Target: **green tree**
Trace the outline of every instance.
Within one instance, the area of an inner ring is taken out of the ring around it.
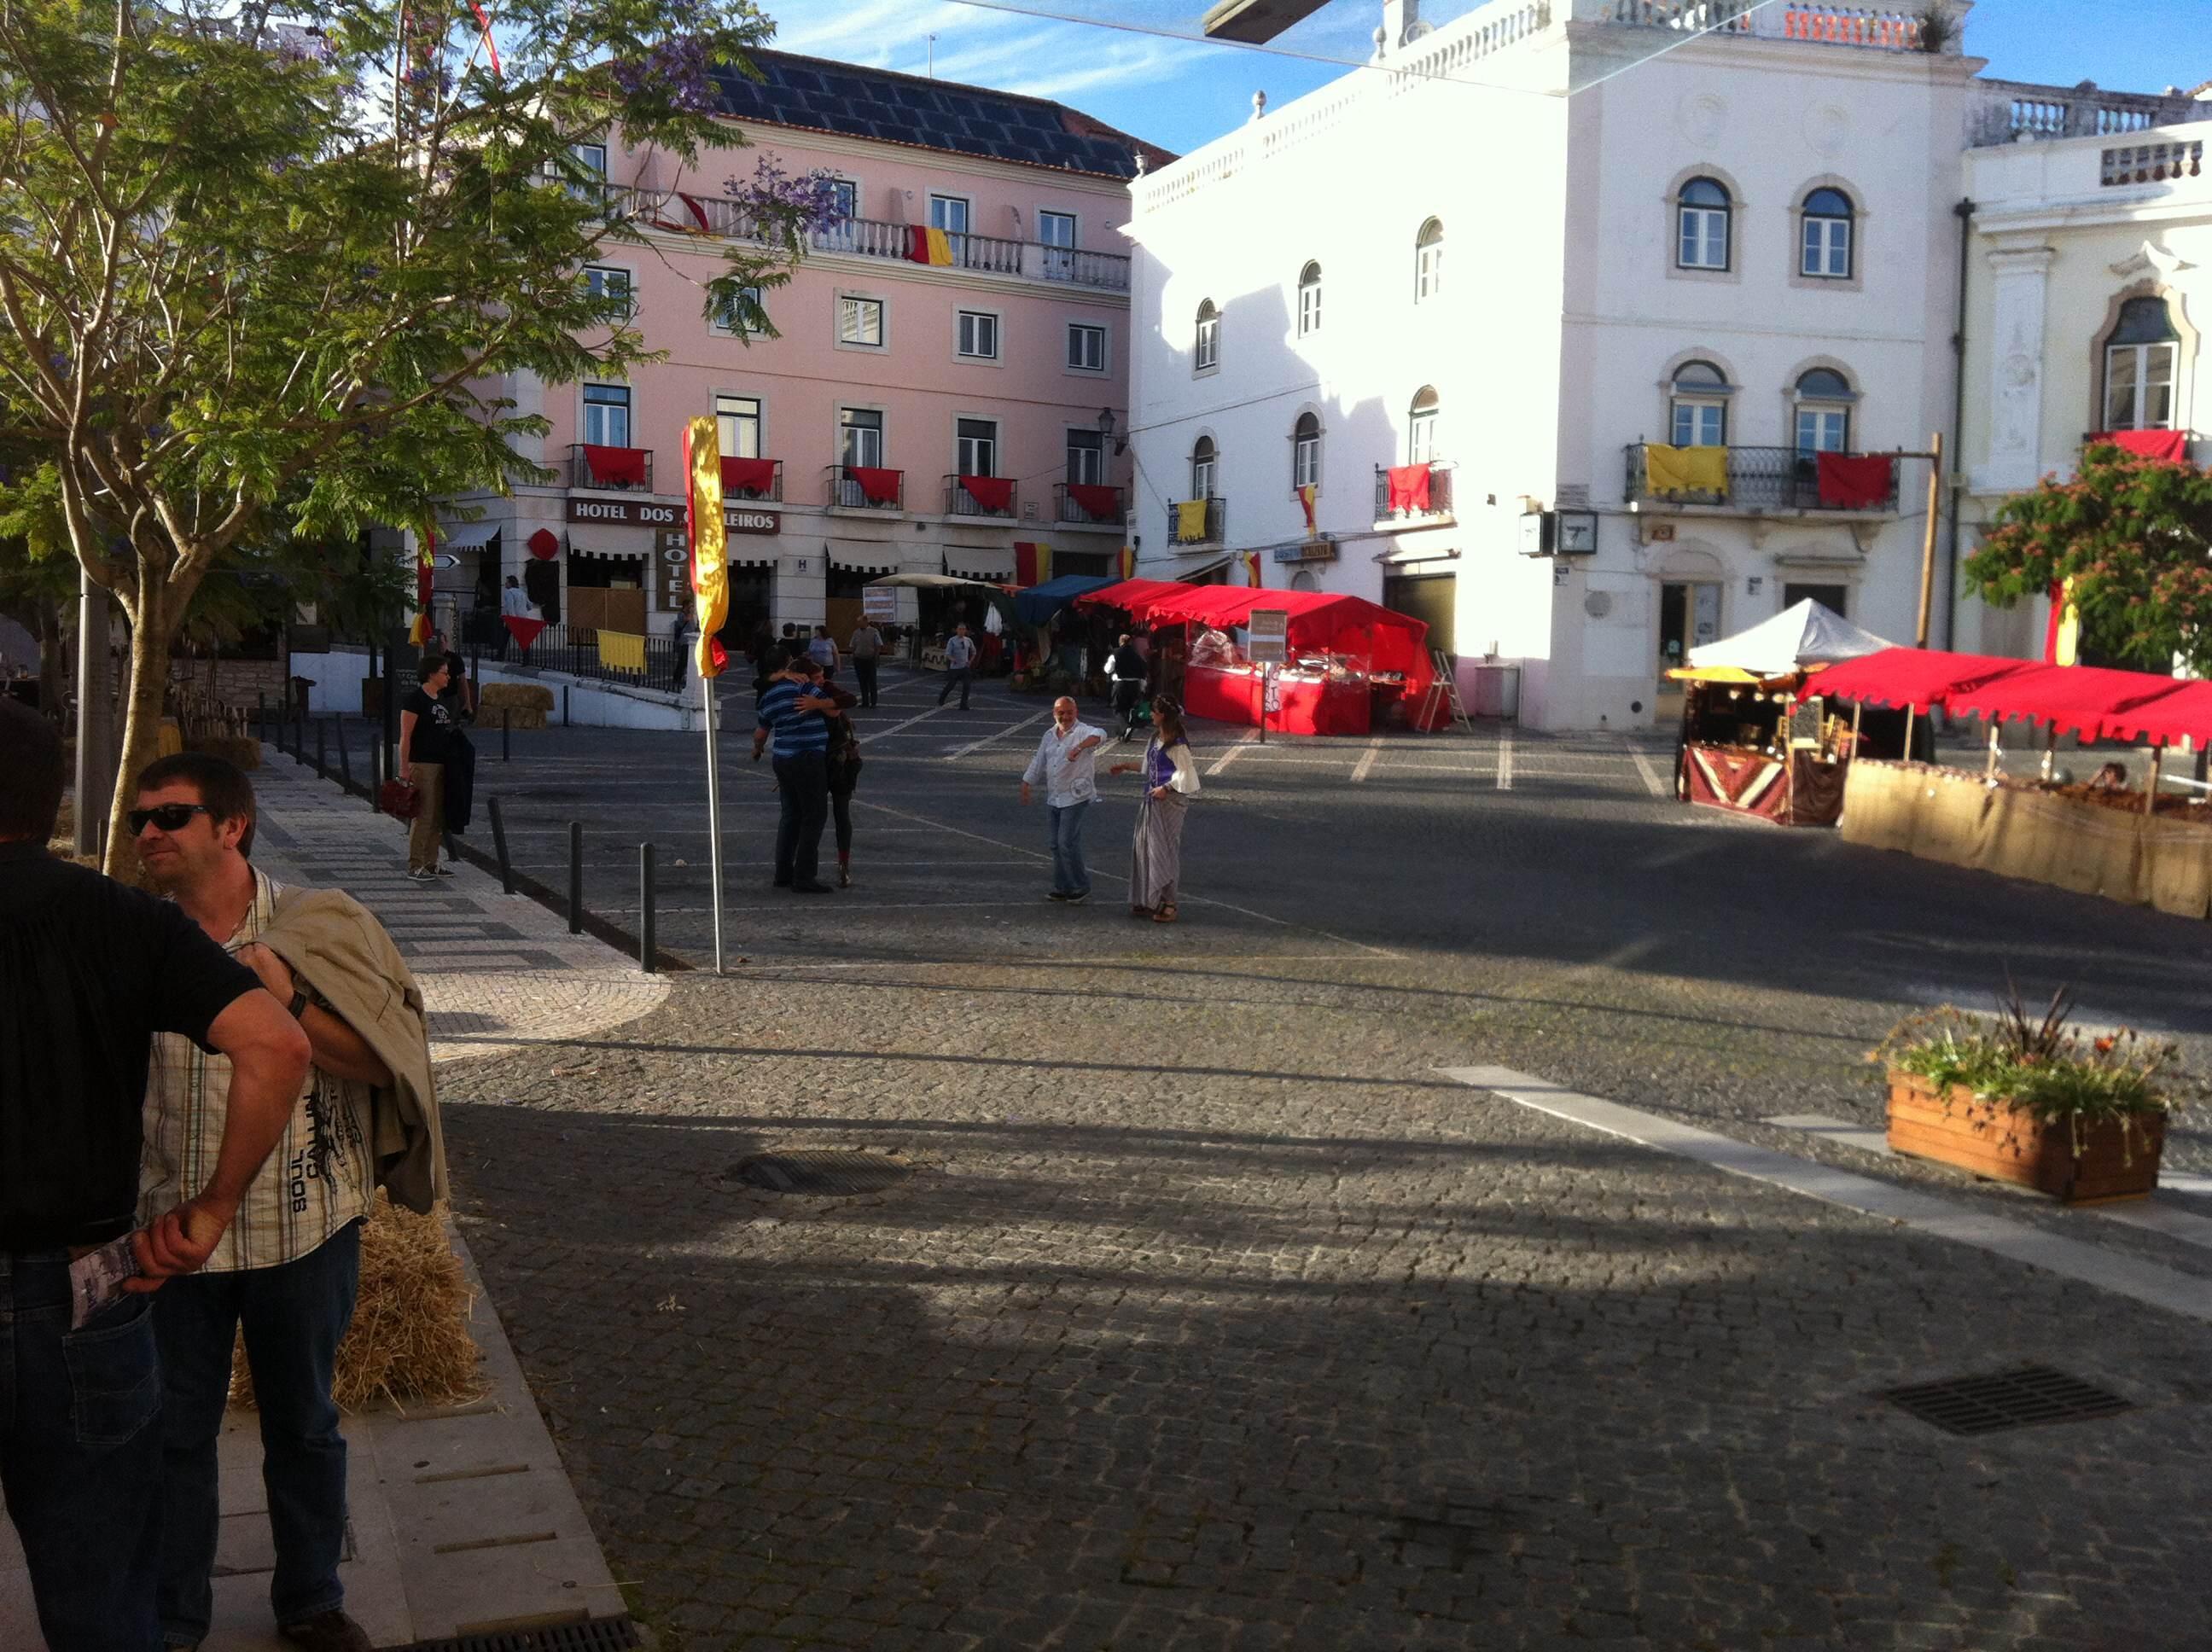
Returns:
[[[0,512],[52,512],[76,559],[118,598],[131,624],[123,768],[111,830],[111,870],[128,859],[119,817],[155,740],[172,641],[216,559],[253,542],[352,540],[366,525],[422,523],[438,497],[551,478],[511,446],[547,428],[488,387],[523,371],[557,384],[651,360],[622,294],[589,291],[576,273],[611,243],[634,242],[654,203],[607,186],[576,155],[578,143],[649,145],[688,169],[743,140],[713,114],[714,76],[744,72],[743,52],[771,30],[748,0],[500,0],[498,74],[467,6],[443,0],[358,0],[293,12],[280,24],[266,4],[13,0],[0,10],[0,398],[37,463],[0,488]],[[733,243],[706,305],[741,322],[758,315],[738,294],[783,281],[825,185],[766,170],[731,193],[750,239]]]
[[[1967,588],[1999,609],[2047,594],[2070,579],[2072,599],[2081,616],[2082,652],[2128,665],[2164,673],[2181,659],[2197,675],[2212,675],[2212,475],[2187,464],[2141,458],[2107,443],[2089,446],[2073,480],[2045,479],[2035,490],[2004,501],[1978,548],[1961,566]]]

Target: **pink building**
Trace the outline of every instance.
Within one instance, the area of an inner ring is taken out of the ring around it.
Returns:
[[[619,246],[583,278],[628,287],[647,343],[669,356],[625,381],[550,386],[527,378],[507,387],[523,411],[541,411],[553,428],[537,456],[558,480],[461,501],[486,513],[443,536],[458,562],[439,575],[441,606],[495,608],[505,575],[521,575],[547,616],[628,628],[630,613],[665,634],[684,605],[682,428],[692,416],[717,416],[724,455],[751,459],[756,495],[729,499],[732,636],[763,618],[850,632],[865,580],[889,572],[943,572],[999,580],[1016,576],[1018,545],[1048,547],[1052,574],[1116,572],[1124,540],[1130,259],[1121,250],[1131,177],[1173,157],[1054,102],[766,51],[755,56],[766,82],[725,79],[724,106],[753,145],[683,177],[669,155],[617,147],[587,155],[648,224],[647,245]],[[763,301],[779,337],[741,342],[703,316],[705,282],[720,272],[720,239],[741,228],[722,186],[769,154],[794,176],[823,169],[836,176],[846,220],[817,234],[791,281]],[[914,262],[915,230],[934,228],[949,264]],[[902,619],[917,617],[914,592],[900,591]]]

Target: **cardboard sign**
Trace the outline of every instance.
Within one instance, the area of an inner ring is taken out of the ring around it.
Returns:
[[[1287,661],[1287,610],[1254,609],[1248,615],[1249,639],[1248,653],[1253,662],[1264,665],[1283,665]]]
[[[894,588],[867,586],[861,589],[862,616],[872,623],[880,624],[894,623],[896,618],[896,592]]]

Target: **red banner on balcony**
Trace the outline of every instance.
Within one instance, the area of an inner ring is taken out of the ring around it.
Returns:
[[[502,623],[515,643],[521,648],[526,650],[545,628],[547,623],[542,619],[513,615],[502,616]]]
[[[1391,512],[1427,512],[1430,507],[1431,489],[1431,471],[1427,464],[1391,467],[1387,472],[1389,507]]]
[[[1014,479],[963,475],[958,477],[959,486],[980,506],[988,511],[1002,513],[1012,513]]]
[[[1120,517],[1119,489],[1108,485],[1069,483],[1067,489],[1068,497],[1092,520],[1103,522],[1117,522]]]
[[[592,483],[601,485],[642,486],[646,480],[647,455],[644,449],[586,445],[581,448]]]
[[[776,461],[770,459],[724,457],[720,463],[725,494],[746,493],[756,498],[765,497],[773,491]]]
[[[878,505],[896,505],[899,498],[902,473],[897,470],[860,466],[848,466],[845,474],[859,487],[867,502]]]
[[[1832,452],[1820,452],[1815,459],[1818,504],[1826,508],[1872,508],[1885,505],[1891,497],[1894,483],[1894,458],[1888,455],[1856,456]]]
[[[2137,456],[2170,462],[2187,462],[2189,434],[2183,430],[2145,430],[2119,431],[2094,434],[2087,439],[2090,443],[2110,443]]]

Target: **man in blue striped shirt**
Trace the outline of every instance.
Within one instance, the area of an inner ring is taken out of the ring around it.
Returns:
[[[833,888],[817,877],[819,845],[829,811],[827,767],[829,733],[825,714],[836,708],[835,700],[814,691],[811,675],[794,666],[790,653],[779,648],[764,659],[768,682],[759,698],[752,756],[757,762],[769,745],[781,804],[775,853],[775,884],[801,893],[830,893]]]

